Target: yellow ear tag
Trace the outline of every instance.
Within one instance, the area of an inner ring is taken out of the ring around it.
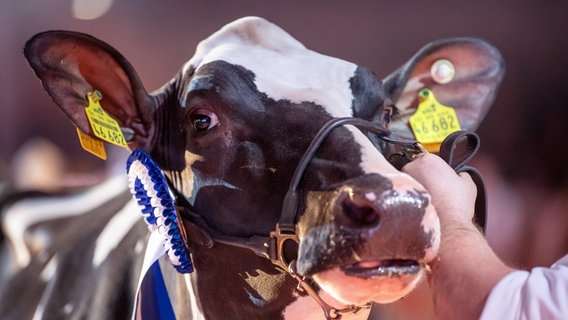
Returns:
[[[88,107],[85,109],[87,117],[95,136],[105,141],[119,146],[126,147],[127,144],[119,125],[117,121],[112,118],[104,111],[99,102],[102,98],[102,94],[97,90],[90,92],[87,95],[89,103]]]
[[[442,141],[451,133],[461,130],[455,110],[453,108],[442,105],[436,99],[432,91],[425,88],[420,91],[418,95],[420,102],[415,113],[409,118],[409,122],[416,138],[429,152],[438,152]]]
[[[77,131],[82,148],[87,151],[106,161],[107,157],[105,149],[104,144],[101,140],[93,138],[90,136],[84,133],[77,127]]]

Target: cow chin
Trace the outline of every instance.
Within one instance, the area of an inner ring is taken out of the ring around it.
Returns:
[[[338,301],[347,305],[363,305],[370,302],[383,303],[388,303],[396,301],[402,298],[415,288],[422,277],[423,271],[423,267],[418,267],[415,272],[394,273],[373,277],[363,278],[347,274],[343,268],[337,267],[332,269],[315,274],[313,278],[322,290]]]

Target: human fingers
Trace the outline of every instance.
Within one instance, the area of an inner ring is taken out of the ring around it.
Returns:
[[[433,154],[423,154],[401,169],[410,175],[425,187],[432,197],[432,201],[442,219],[446,217],[453,219],[451,220],[469,221],[473,216],[476,194],[476,187],[471,177],[467,172],[463,172],[458,175],[444,160]]]
[[[434,154],[426,153],[418,156],[411,162],[405,165],[402,169],[402,171],[410,175],[428,189],[439,185],[440,181],[444,181],[450,179],[455,179],[456,175],[453,169],[440,157]]]

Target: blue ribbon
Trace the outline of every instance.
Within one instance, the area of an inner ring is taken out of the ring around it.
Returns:
[[[141,149],[137,149],[132,152],[127,161],[126,166],[129,178],[130,191],[140,207],[142,215],[150,230],[158,229],[163,238],[163,244],[166,249],[167,254],[177,271],[181,273],[189,273],[193,272],[193,264],[183,236],[182,235],[179,224],[181,220],[175,209],[174,202],[165,178],[161,170],[153,160],[150,155]]]
[[[173,309],[163,278],[158,261],[157,261],[152,264],[143,281],[140,288],[140,317],[145,320],[146,319],[175,320],[175,315]]]

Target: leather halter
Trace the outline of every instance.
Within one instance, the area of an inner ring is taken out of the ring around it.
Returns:
[[[175,188],[169,179],[167,180],[174,195],[177,209],[182,217],[196,225],[207,238],[207,247],[212,247],[215,243],[219,243],[250,250],[258,255],[268,259],[274,264],[287,272],[298,281],[297,289],[310,295],[321,307],[327,319],[340,319],[343,313],[355,313],[362,309],[370,309],[371,303],[361,306],[349,306],[343,309],[337,309],[330,306],[320,297],[311,280],[296,274],[296,263],[299,240],[296,230],[299,203],[298,186],[308,165],[323,142],[336,127],[348,125],[353,126],[368,136],[375,135],[383,144],[377,148],[388,146],[395,150],[388,155],[388,160],[399,170],[407,163],[413,160],[416,155],[427,152],[417,141],[394,136],[385,128],[368,121],[358,118],[346,117],[344,118],[335,118],[329,121],[321,128],[312,141],[298,164],[292,178],[287,192],[284,198],[281,217],[274,230],[268,235],[254,235],[250,237],[242,237],[226,235],[209,227],[203,217],[194,211],[185,196]],[[440,155],[458,172],[473,172],[472,177],[476,174],[475,182],[484,193],[483,183],[479,174],[474,168],[464,166],[477,150],[479,145],[479,137],[473,133],[461,131],[450,136],[442,145]],[[461,143],[463,137],[467,137],[466,152],[455,160],[453,154],[457,144]],[[478,212],[476,199],[476,219],[479,212],[484,217],[478,219],[484,229],[485,217],[485,210]],[[484,207],[485,196],[481,201]]]

